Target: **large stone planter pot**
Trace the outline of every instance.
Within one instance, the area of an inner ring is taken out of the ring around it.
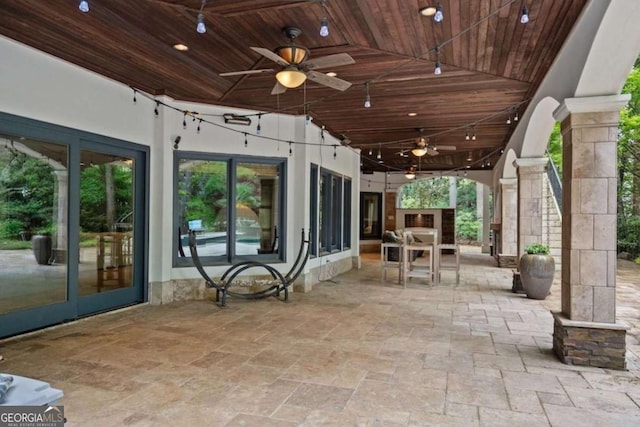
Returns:
[[[551,255],[541,254],[525,254],[520,259],[520,271],[522,284],[528,298],[539,300],[544,300],[548,295],[554,278],[555,270],[555,261]]]

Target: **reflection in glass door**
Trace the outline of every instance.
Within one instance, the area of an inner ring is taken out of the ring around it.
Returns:
[[[36,307],[65,302],[67,298],[67,272],[66,253],[67,249],[68,163],[68,147],[63,145],[0,134],[0,315]]]
[[[134,268],[134,193],[134,158],[82,150],[80,154],[80,214],[79,218],[80,232],[79,281],[78,294],[84,296],[133,286]]]

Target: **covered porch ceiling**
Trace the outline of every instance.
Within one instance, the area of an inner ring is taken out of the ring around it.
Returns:
[[[165,95],[180,100],[310,116],[315,122],[352,147],[362,149],[364,171],[401,171],[418,164],[422,171],[493,167],[517,124],[515,118],[522,115],[588,0],[322,0],[137,0],[89,0],[90,12],[80,13],[77,0],[5,0],[0,3],[0,34],[156,96]],[[348,53],[356,63],[318,69],[318,73],[332,72],[352,85],[343,92],[308,80],[303,86],[272,96],[276,73],[283,67],[250,48],[259,46],[270,51],[289,43],[281,29],[293,26],[303,31],[294,43],[310,49],[310,61],[331,54]],[[421,159],[408,152],[421,136],[431,148]],[[443,13],[442,23],[419,13],[422,8],[440,5]],[[325,38],[319,34],[320,22],[326,17],[330,33]],[[224,76],[220,73],[270,69],[253,74]],[[195,31],[200,11],[207,29],[205,33]],[[520,23],[523,7],[529,13],[529,23]],[[179,43],[188,46],[188,51],[178,51],[173,46]],[[371,108],[363,107],[368,88]],[[440,62],[442,74],[434,74],[435,63]]]

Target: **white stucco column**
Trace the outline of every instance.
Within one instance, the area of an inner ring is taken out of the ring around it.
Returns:
[[[453,209],[455,209],[457,205],[457,177],[451,176],[449,178],[449,207]]]
[[[56,225],[56,232],[53,238],[53,262],[58,263],[66,263],[67,242],[68,228],[68,170],[54,170],[55,184],[55,196],[56,209],[52,223]]]
[[[518,193],[517,178],[504,178],[500,180],[501,194],[501,229],[500,236],[501,240],[500,244],[501,252],[497,255],[500,257],[512,257],[515,259],[518,253]]]
[[[490,206],[489,201],[490,190],[488,186],[477,181],[476,195],[477,211],[477,216],[480,223],[480,229],[478,233],[478,239],[481,241],[482,247],[481,246],[482,253],[490,253],[490,217],[489,210]]]
[[[629,101],[629,94],[566,99],[554,113],[555,118],[561,122],[563,141],[563,207],[562,248],[562,313],[554,313],[554,351],[566,363],[587,365],[619,369],[626,369],[625,346],[626,327],[616,323],[617,169],[617,140],[620,109]]]
[[[543,243],[542,226],[543,219],[542,210],[544,200],[542,188],[543,182],[543,176],[549,158],[519,158],[514,161],[517,171],[518,216],[517,223],[518,232],[517,235],[518,239],[517,254],[519,258],[522,255],[526,246],[533,243]]]

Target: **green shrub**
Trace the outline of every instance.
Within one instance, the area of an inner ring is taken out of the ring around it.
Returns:
[[[456,226],[457,238],[460,240],[469,240],[476,241],[478,238],[478,230],[480,226],[480,222],[477,220],[477,216],[473,212],[469,211],[459,211],[456,216]]]
[[[20,220],[10,219],[0,222],[0,238],[13,239],[20,239],[20,233],[24,228],[23,224]]]
[[[543,244],[538,243],[534,243],[525,247],[525,252],[528,254],[549,254],[549,247]]]

